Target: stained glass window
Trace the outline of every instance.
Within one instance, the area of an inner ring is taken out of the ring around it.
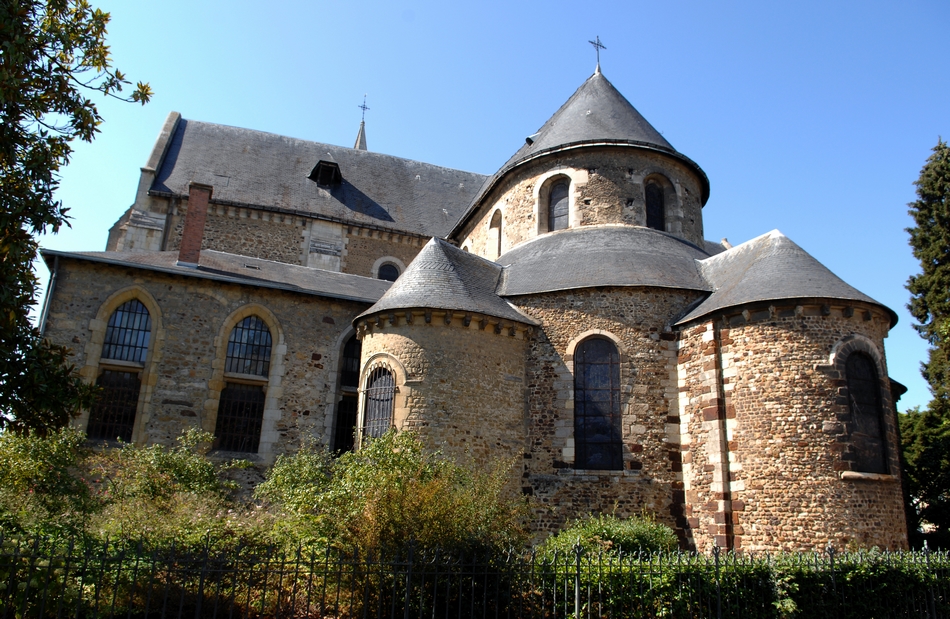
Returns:
[[[577,345],[574,356],[575,373],[574,394],[574,413],[575,469],[619,470],[623,468],[620,398],[620,367],[618,350],[611,341],[601,338],[590,338]]]
[[[141,302],[133,299],[119,306],[111,315],[107,325],[101,359],[128,361],[139,363],[145,363],[150,337],[151,324],[149,312]]]
[[[851,439],[852,447],[857,458],[855,465],[857,471],[875,473],[887,473],[883,425],[883,412],[879,379],[874,361],[867,355],[860,353],[853,353],[847,358],[846,365],[847,382],[852,425]]]
[[[137,410],[141,380],[138,372],[107,370],[102,372],[96,383],[101,389],[98,397],[90,412],[89,421],[87,425],[87,435],[90,439],[131,442],[135,417]]]
[[[265,395],[263,386],[237,383],[227,383],[221,393],[215,431],[215,446],[219,449],[229,451],[254,453],[258,451],[264,409]]]
[[[646,196],[646,223],[647,227],[659,230],[665,230],[664,199],[662,187],[655,183],[648,183],[645,190]]]
[[[565,181],[559,181],[551,189],[549,197],[548,214],[549,231],[559,230],[568,228],[569,220],[569,183]]]
[[[225,372],[254,375],[264,377],[268,376],[272,340],[270,331],[261,319],[255,315],[246,318],[236,325],[232,331],[228,340]]]
[[[386,368],[376,368],[370,375],[367,380],[365,392],[365,404],[363,428],[363,436],[372,437],[382,436],[392,425],[395,385],[394,377],[391,371]]]

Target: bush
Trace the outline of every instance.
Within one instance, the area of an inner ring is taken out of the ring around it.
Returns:
[[[670,552],[678,547],[678,539],[671,528],[658,522],[649,514],[643,514],[639,517],[624,519],[609,515],[591,515],[573,522],[565,529],[547,539],[539,548],[542,554],[551,556],[554,552],[563,553],[574,552],[575,546],[579,545],[585,554],[594,555],[603,553],[615,555],[637,552]]]
[[[507,490],[508,466],[499,466],[489,470],[481,470],[449,461],[440,454],[427,451],[413,434],[392,432],[368,442],[358,451],[345,453],[334,461],[327,452],[306,448],[294,455],[281,458],[258,489],[257,496],[271,502],[277,516],[277,526],[291,526],[297,534],[312,540],[325,540],[348,550],[377,554],[404,550],[411,542],[419,549],[440,547],[451,552],[497,549],[523,545],[526,541],[525,502]]]
[[[98,506],[78,469],[88,455],[83,434],[73,429],[66,428],[43,436],[33,432],[18,434],[7,432],[0,434],[0,528],[6,531],[35,536],[53,536],[74,535],[81,532],[88,516],[97,510]]]

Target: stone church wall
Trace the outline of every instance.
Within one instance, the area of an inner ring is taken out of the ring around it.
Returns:
[[[399,234],[348,225],[345,232],[346,247],[342,265],[342,272],[368,277],[375,277],[380,259],[393,258],[401,273],[415,257],[428,240],[421,237]]]
[[[385,314],[378,321],[372,318],[357,327],[362,338],[361,385],[365,383],[367,368],[382,362],[395,371],[398,390],[395,403],[394,422],[397,429],[415,431],[432,448],[443,450],[449,456],[481,465],[512,462],[519,467],[524,448],[525,346],[524,327],[507,322],[499,325],[498,319],[457,313],[450,317],[447,326],[444,312],[430,311],[428,323],[423,312],[413,313],[411,324],[407,324],[404,312],[394,315],[394,323]]]
[[[703,231],[701,207],[701,187],[693,172],[677,161],[654,153],[626,148],[591,148],[582,152],[561,153],[555,166],[548,157],[526,165],[510,173],[483,201],[480,211],[458,236],[460,247],[468,247],[469,251],[490,259],[496,257],[490,225],[493,214],[499,208],[502,213],[502,253],[520,243],[547,231],[547,197],[550,185],[561,176],[571,181],[571,227],[602,224],[646,225],[644,181],[653,176],[661,175],[668,180],[664,197],[666,209],[666,230],[703,248]]]
[[[714,544],[746,551],[821,550],[830,544],[841,550],[850,543],[892,549],[906,547],[906,527],[899,474],[895,409],[884,369],[881,382],[890,475],[842,474],[850,469],[845,430],[849,419],[844,376],[830,369],[829,360],[839,343],[854,337],[879,352],[883,364],[883,342],[889,319],[878,308],[809,306],[760,308],[729,317],[727,322],[707,322],[684,329],[679,344],[681,408],[687,512],[698,550],[706,551]]]
[[[700,293],[659,288],[593,288],[580,290],[514,297],[510,301],[542,324],[529,343],[526,378],[528,391],[528,447],[524,459],[525,491],[535,496],[538,529],[552,532],[571,519],[590,513],[613,513],[626,517],[648,511],[686,537],[681,478],[677,407],[675,335],[665,328],[683,308],[697,298]],[[624,445],[624,471],[583,471],[574,469],[573,360],[570,350],[586,337],[598,335],[615,340],[620,350],[622,432]]]
[[[137,298],[149,296],[161,314],[153,317],[149,374],[150,399],[141,407],[133,441],[171,444],[184,428],[199,426],[213,432],[216,403],[213,399],[215,368],[223,367],[223,358],[217,358],[222,337],[225,343],[229,333],[221,333],[228,317],[248,306],[263,308],[252,313],[271,313],[279,326],[279,333],[270,325],[274,342],[272,358],[280,356],[280,364],[272,362],[268,395],[277,395],[275,418],[265,424],[262,439],[262,453],[252,458],[266,464],[277,454],[294,452],[305,438],[328,445],[332,438],[332,417],[340,353],[353,316],[366,309],[367,305],[291,293],[284,291],[244,286],[61,258],[45,333],[53,342],[69,346],[74,353],[71,360],[90,382],[96,379],[97,367],[89,360],[100,355],[102,336],[94,336],[103,329],[112,309],[102,310],[118,292],[125,291]],[[85,427],[86,417],[79,418],[78,425]]]

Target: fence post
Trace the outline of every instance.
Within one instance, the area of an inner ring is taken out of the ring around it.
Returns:
[[[413,567],[415,543],[415,539],[410,539],[409,544],[409,550],[406,577],[405,577],[404,610],[403,615],[404,619],[409,619],[410,613],[411,582]]]
[[[717,546],[713,546],[713,551],[715,563],[716,591],[717,595],[717,619],[722,619],[721,589],[720,568],[720,548]]]
[[[573,549],[575,557],[575,561],[574,604],[574,615],[575,619],[580,619],[581,615],[581,595],[580,591],[581,587],[580,571],[581,563],[581,555],[583,551],[582,547],[579,543],[574,545]]]

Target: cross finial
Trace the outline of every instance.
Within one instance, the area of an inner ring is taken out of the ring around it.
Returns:
[[[606,47],[601,43],[598,35],[594,39],[588,42],[595,48],[596,52],[597,61],[596,70],[599,74],[600,70],[600,61],[599,54],[601,49],[606,49]]]
[[[367,95],[365,93],[364,95],[364,100],[362,104],[358,106],[362,111],[362,115],[361,122],[365,122],[365,112],[370,109],[366,104],[366,99]]]

